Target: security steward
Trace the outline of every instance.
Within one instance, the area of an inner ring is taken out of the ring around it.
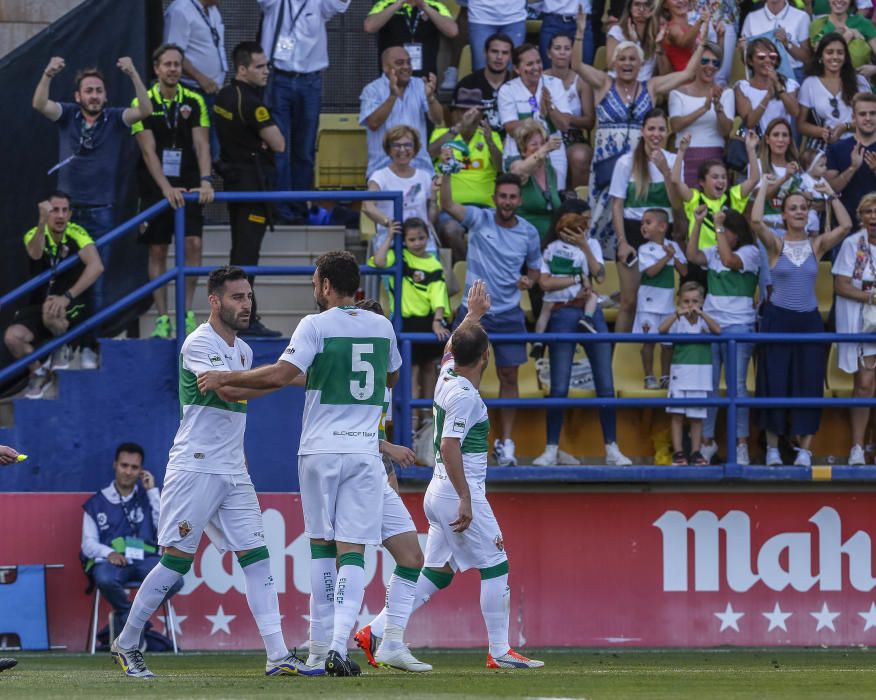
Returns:
[[[285,151],[285,140],[263,100],[262,92],[267,83],[269,71],[268,61],[261,46],[255,42],[242,42],[235,47],[232,54],[235,78],[218,93],[214,107],[214,116],[220,144],[220,161],[215,167],[223,177],[226,191],[270,191],[275,175],[274,154]],[[229,202],[232,243],[229,264],[243,266],[258,265],[260,250],[270,214],[270,206],[264,202]],[[281,333],[266,328],[261,322],[256,312],[256,302],[254,297],[250,328],[241,335],[277,337]]]
[[[175,44],[162,44],[153,53],[153,68],[159,81],[147,91],[154,107],[151,116],[132,125],[132,130],[142,154],[140,177],[141,206],[144,210],[165,197],[172,207],[152,219],[141,234],[140,242],[149,245],[148,273],[150,281],[165,273],[167,268],[168,249],[174,233],[174,210],[185,205],[185,261],[187,266],[200,266],[202,258],[203,205],[213,200],[209,135],[210,121],[204,97],[180,83],[184,58],[183,50]],[[161,287],[152,293],[158,315],[152,337],[167,338],[172,335],[172,325],[168,313],[167,287]],[[185,301],[186,307],[186,336],[199,325],[191,307],[198,277],[186,277]],[[198,192],[200,201],[184,204],[183,192]],[[139,101],[135,98],[131,108],[136,108]]]

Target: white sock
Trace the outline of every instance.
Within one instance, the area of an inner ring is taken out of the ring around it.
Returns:
[[[271,571],[270,560],[266,558],[248,564],[242,567],[245,578],[245,588],[247,601],[264,643],[269,661],[278,661],[286,657],[289,653],[281,630],[281,619],[277,592]]]
[[[160,560],[146,577],[138,590],[130,612],[124,628],[118,638],[119,646],[123,649],[131,649],[139,647],[141,635],[147,621],[162,603],[169,590],[182,578],[182,574],[167,567]]]
[[[396,566],[388,587],[386,608],[387,612],[384,641],[389,642],[391,646],[400,646],[403,642],[403,634],[413,609],[416,588],[420,573],[418,569]]]
[[[364,555],[356,553],[341,554],[334,597],[334,622],[332,638],[330,649],[346,657],[348,640],[351,632],[358,618],[364,596],[365,579],[364,564]]]
[[[421,573],[417,580],[414,593],[410,615],[420,607],[429,601],[432,596],[447,585],[452,575],[448,577],[447,583],[439,587],[425,575]],[[387,623],[388,611],[385,607],[370,624],[372,634],[382,639],[385,635],[385,628]]]
[[[314,558],[312,554],[310,571],[311,585],[310,610],[310,635],[311,649],[316,644],[325,644],[327,649],[332,637],[334,614],[334,594],[336,583],[337,568],[334,553],[330,556]]]
[[[495,658],[507,654],[510,649],[508,641],[509,627],[510,597],[510,589],[508,585],[508,573],[481,580],[481,586],[480,603],[483,617],[487,628],[490,654]]]

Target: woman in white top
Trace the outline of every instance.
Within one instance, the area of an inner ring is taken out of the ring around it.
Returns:
[[[735,99],[736,113],[742,118],[744,126],[748,128],[758,128],[760,136],[772,120],[782,118],[789,121],[796,119],[799,109],[797,98],[798,82],[777,72],[782,60],[774,43],[763,37],[750,42],[746,49],[746,63],[752,73],[749,80],[740,80],[735,86]]]
[[[735,115],[735,102],[733,90],[716,85],[715,79],[722,65],[722,51],[719,46],[707,41],[694,80],[672,91],[669,97],[670,124],[678,146],[685,135],[690,134],[690,144],[684,155],[685,182],[690,188],[698,185],[697,175],[700,164],[708,160],[723,159],[726,145],[726,140],[730,133]]]
[[[552,66],[543,73],[561,80],[564,86],[571,116],[569,129],[563,133],[563,140],[566,147],[566,154],[569,165],[566,188],[571,190],[579,186],[586,185],[589,174],[592,151],[589,141],[589,130],[595,126],[595,113],[592,88],[579,77],[571,68],[571,57],[573,38],[563,34],[556,34],[550,41],[548,51]]]
[[[793,189],[798,189],[800,168],[798,151],[794,142],[790,123],[784,119],[778,118],[772,120],[767,126],[760,144],[759,161],[761,176],[768,174],[774,175],[776,180],[766,194],[764,218],[765,223],[775,230],[780,230],[784,227],[781,212],[781,199]]]
[[[639,74],[639,80],[649,80],[652,76],[670,71],[660,69],[658,62],[664,51],[660,46],[663,36],[659,20],[655,13],[655,0],[627,0],[622,14],[618,22],[609,29],[606,39],[606,65],[611,67],[617,45],[626,41],[632,41],[641,48],[644,58]]]
[[[838,333],[863,333],[863,312],[866,306],[876,305],[876,192],[864,196],[858,206],[857,215],[863,229],[844,240],[832,269],[835,279],[836,302],[836,329]],[[858,398],[873,398],[876,393],[876,343],[842,343],[837,346],[839,369],[854,376],[853,397]],[[849,465],[863,465],[865,460],[863,447],[870,414],[870,407],[855,407],[850,409],[851,421],[852,445],[848,461]]]

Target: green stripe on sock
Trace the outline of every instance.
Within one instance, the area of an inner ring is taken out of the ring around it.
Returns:
[[[165,566],[165,567],[182,575],[185,575],[190,569],[194,559],[180,557],[165,553],[161,556],[160,563]]]
[[[249,552],[238,558],[238,561],[241,567],[246,567],[257,562],[268,559],[269,557],[269,553],[267,547],[261,546]]]
[[[364,569],[364,554],[357,552],[348,552],[339,556],[339,567],[346,565],[358,566]]]
[[[405,567],[397,565],[394,571],[395,575],[403,579],[416,583],[419,577],[420,569]]]
[[[337,557],[337,551],[336,544],[321,545],[310,543],[311,557],[314,559],[329,558],[333,559]]]
[[[509,565],[507,559],[505,561],[492,567],[480,569],[480,574],[481,580],[484,580],[499,577],[508,574],[509,570]]]
[[[422,574],[434,584],[439,589],[443,589],[450,585],[453,578],[454,574],[429,568],[422,568]]]

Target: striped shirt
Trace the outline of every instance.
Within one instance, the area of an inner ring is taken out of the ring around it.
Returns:
[[[617,162],[613,173],[609,192],[610,196],[625,200],[623,215],[624,219],[641,220],[646,210],[656,208],[663,209],[672,222],[672,210],[663,176],[652,162],[648,163],[650,179],[650,184],[642,197],[637,196],[635,183],[633,181],[633,163],[634,151],[620,157]],[[669,168],[673,167],[676,155],[663,150]]]
[[[757,288],[760,265],[760,254],[756,245],[745,245],[733,252],[741,259],[743,266],[741,270],[730,269],[721,262],[717,247],[709,248],[703,251],[707,259],[707,278],[708,290],[703,309],[710,316],[723,328],[730,325],[753,324],[756,318],[756,312],[753,299]]]

